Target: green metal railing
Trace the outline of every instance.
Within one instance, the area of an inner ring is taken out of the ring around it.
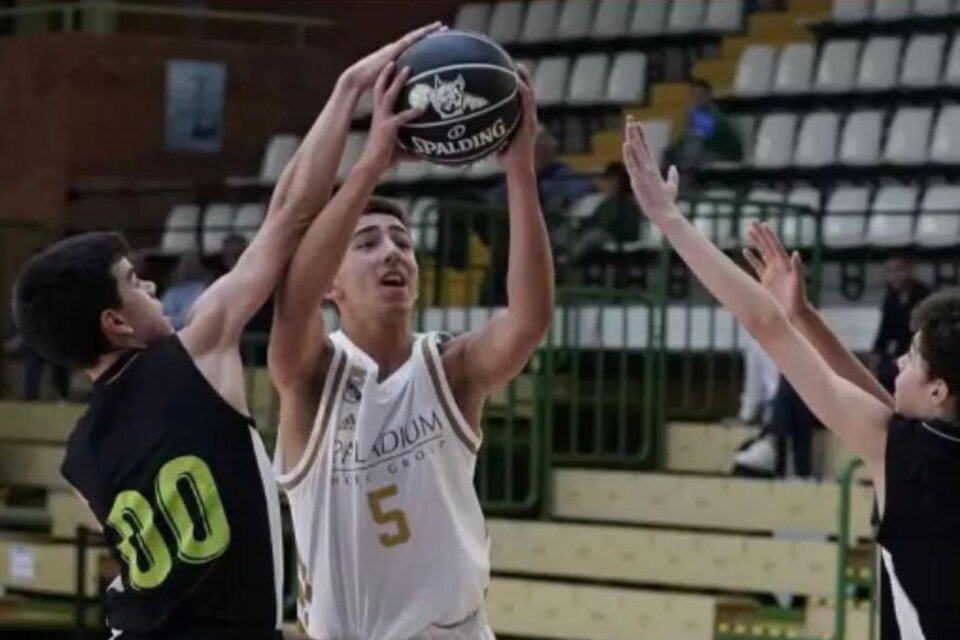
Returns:
[[[876,557],[870,557],[870,571],[867,580],[851,580],[848,569],[849,558],[851,522],[851,495],[856,472],[863,464],[862,460],[854,459],[847,464],[841,477],[841,490],[838,517],[837,555],[834,629],[832,640],[846,640],[847,616],[847,602],[854,594],[851,589],[858,587],[867,590],[870,604],[869,633],[870,640],[875,639],[877,598],[876,579]],[[872,545],[872,556],[875,556],[875,545]]]
[[[306,16],[296,16],[254,12],[215,10],[195,8],[113,2],[89,2],[79,3],[55,2],[42,4],[29,4],[0,10],[0,19],[13,19],[53,17],[58,19],[60,31],[71,32],[80,30],[85,21],[101,20],[100,24],[107,24],[123,14],[218,22],[254,24],[267,26],[288,27],[293,30],[294,42],[299,46],[306,46],[308,30],[333,27],[335,23],[331,19]]]

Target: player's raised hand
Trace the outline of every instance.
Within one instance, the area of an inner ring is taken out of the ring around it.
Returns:
[[[534,168],[536,138],[538,134],[539,126],[536,109],[536,101],[533,88],[533,84],[528,71],[524,66],[517,64],[517,70],[522,106],[521,119],[514,137],[507,148],[500,157],[501,163],[506,171],[517,168],[525,167]]]
[[[368,89],[374,85],[379,75],[387,64],[393,62],[408,48],[421,39],[433,33],[447,28],[439,21],[411,31],[400,38],[384,46],[356,62],[345,70],[341,76],[341,80],[363,90]]]
[[[782,243],[768,223],[755,223],[750,228],[749,235],[751,242],[755,249],[747,248],[743,250],[743,255],[754,271],[762,285],[769,291],[791,318],[796,318],[798,314],[806,309],[809,304],[805,287],[804,266],[798,252],[788,255]]]
[[[625,128],[625,139],[622,150],[624,163],[630,178],[631,187],[641,210],[656,223],[673,209],[678,190],[679,176],[676,167],[670,166],[667,181],[662,178],[658,162],[652,153],[646,141],[642,125],[629,116]]]
[[[426,105],[405,110],[399,113],[394,111],[398,95],[410,73],[410,68],[405,68],[394,75],[395,64],[391,61],[381,70],[374,87],[374,108],[367,142],[358,164],[372,168],[379,174],[383,174],[391,168],[400,155],[397,143],[398,132],[401,127],[421,116],[426,109]]]

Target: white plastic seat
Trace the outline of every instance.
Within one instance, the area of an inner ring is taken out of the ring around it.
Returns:
[[[294,155],[302,139],[294,134],[279,134],[271,137],[265,151],[261,166],[260,177],[261,181],[266,184],[275,184],[279,178],[287,164]]]
[[[168,214],[164,227],[164,232],[161,239],[161,252],[168,255],[176,255],[198,250],[198,231],[200,223],[200,207],[195,204],[182,204],[174,206]]]
[[[874,20],[881,21],[888,21],[906,18],[911,12],[911,0],[875,0],[873,3],[873,10],[872,15]],[[927,0],[918,0],[921,4]]]
[[[754,222],[758,222],[765,219],[770,220],[776,230],[776,222],[785,200],[785,194],[781,191],[766,189],[754,189],[748,192],[740,209],[738,235],[740,244],[744,246],[749,245],[749,232]]]
[[[454,29],[485,33],[489,24],[492,9],[492,5],[488,3],[478,2],[472,2],[460,6],[455,17],[454,24]]]
[[[516,59],[514,63],[518,66],[523,66],[529,73],[531,78],[535,77],[537,66],[538,61],[534,59],[528,58],[524,58],[520,59]]]
[[[839,137],[840,118],[839,114],[830,112],[815,112],[807,115],[802,122],[798,136],[793,162],[794,166],[807,167],[817,167],[831,164],[836,161],[836,144]]]
[[[879,111],[859,111],[851,114],[847,119],[842,135],[839,154],[839,161],[845,164],[862,166],[876,164],[879,158],[883,113]]]
[[[528,5],[519,41],[526,43],[535,43],[547,41],[553,38],[556,30],[559,5],[559,0],[533,0]]]
[[[502,0],[493,4],[493,8],[488,27],[488,35],[498,42],[504,44],[516,42],[523,24],[525,3],[518,0]]]
[[[809,92],[813,74],[816,56],[816,50],[813,44],[805,43],[794,43],[784,47],[780,54],[771,90],[772,93],[782,95],[804,93]]]
[[[566,95],[568,74],[570,63],[569,57],[561,56],[540,59],[534,78],[534,88],[538,104],[543,105],[550,105],[562,103]]]
[[[424,197],[414,201],[410,208],[410,232],[416,251],[434,252],[437,248],[439,215],[437,206],[438,202],[436,198]]]
[[[953,37],[947,56],[947,60],[943,78],[943,83],[948,85],[955,86],[960,85],[960,33]]]
[[[873,246],[888,247],[902,247],[912,243],[914,235],[913,225],[919,191],[916,186],[904,185],[888,185],[880,188],[874,196],[867,232],[868,243]]]
[[[848,91],[852,88],[856,72],[859,53],[859,41],[843,39],[845,40],[833,40],[826,43],[821,51],[814,87],[817,92],[831,93]]]
[[[757,135],[754,152],[754,163],[756,167],[771,168],[784,167],[788,165],[793,156],[793,147],[797,118],[795,114],[781,114],[766,115],[761,122]]]
[[[948,163],[960,163],[960,107],[954,105],[943,107],[940,112],[934,129],[930,152],[930,159],[935,162]]]
[[[931,87],[936,85],[939,79],[946,40],[944,34],[934,34],[930,35],[917,35],[911,38],[905,52],[899,82],[900,86],[913,87]]]
[[[682,0],[678,1],[674,0],[672,4],[666,26],[666,31],[670,33],[684,33],[698,30],[701,26],[704,15],[705,4],[705,0]]]
[[[915,242],[919,245],[927,247],[940,247],[960,244],[960,185],[935,185],[927,189],[921,202],[917,225]]]
[[[694,227],[716,244],[724,249],[735,245],[737,240],[734,234],[734,217],[736,210],[735,192],[728,190],[716,189],[707,191],[702,194],[702,200],[698,199],[694,205],[694,216],[693,221]]]
[[[606,87],[609,64],[609,59],[607,55],[599,53],[595,54],[585,54],[578,57],[575,62],[571,74],[566,100],[570,104],[589,104],[598,102],[603,97]]]
[[[585,38],[589,35],[593,23],[596,0],[565,0],[560,13],[556,34],[556,38],[560,40],[567,40]]]
[[[469,165],[428,164],[430,171],[429,176],[436,179],[447,180],[459,178],[463,177],[469,171]]]
[[[832,17],[834,22],[848,23],[864,21],[869,17],[871,0],[833,0]]]
[[[586,194],[573,202],[567,210],[567,219],[575,222],[589,218],[594,214],[597,209],[607,198],[607,194],[601,192]]]
[[[743,0],[710,0],[704,21],[704,29],[711,31],[728,32],[737,31],[742,28],[744,15]]]
[[[816,221],[815,217],[820,211],[820,192],[812,187],[796,187],[787,195],[787,205],[808,210],[792,213],[785,218],[781,236],[785,246],[806,248],[814,245],[816,238]]]
[[[478,161],[470,165],[467,172],[471,177],[478,178],[487,178],[499,174],[502,170],[496,154],[491,154]]]
[[[430,172],[430,164],[424,161],[417,160],[415,161],[402,161],[398,163],[393,177],[396,182],[415,182],[423,179],[429,176]]]
[[[217,254],[222,248],[224,239],[232,233],[235,225],[236,209],[233,205],[225,203],[212,203],[206,207],[203,217],[202,249],[204,254]]]
[[[914,15],[926,16],[945,15],[949,14],[955,7],[955,0],[915,0],[912,10]]]
[[[337,177],[342,180],[345,179],[362,154],[366,141],[366,132],[350,132],[347,137],[338,168]]]
[[[596,13],[591,31],[591,38],[596,39],[607,39],[622,36],[627,33],[631,17],[636,4],[635,0],[600,0]]]
[[[864,241],[865,221],[869,198],[869,189],[865,187],[840,187],[833,192],[828,199],[823,224],[824,245],[833,248],[845,248],[862,246]]]
[[[647,142],[651,152],[658,161],[662,163],[663,155],[671,140],[673,121],[669,119],[655,119],[653,120],[645,120],[642,124]]]
[[[642,103],[645,97],[647,62],[646,54],[639,52],[623,52],[616,55],[612,64],[607,84],[605,96],[606,101],[610,103]]]
[[[746,48],[740,56],[734,82],[733,90],[735,94],[743,96],[762,96],[770,93],[777,53],[777,49],[768,45],[753,45]]]
[[[629,34],[637,36],[647,36],[660,34],[665,30],[667,17],[670,5],[670,0],[637,0],[637,2],[630,21]]]
[[[266,209],[265,205],[261,203],[248,203],[242,205],[238,208],[234,222],[234,227],[233,232],[246,238],[248,242],[252,241],[264,220]]]
[[[930,134],[934,114],[933,109],[923,108],[901,108],[895,114],[890,126],[884,151],[884,160],[889,163],[901,165],[918,164],[924,162],[928,159]]]
[[[868,41],[862,53],[856,85],[859,90],[879,90],[891,88],[896,84],[898,66],[902,45],[902,39],[895,37],[874,37]]]

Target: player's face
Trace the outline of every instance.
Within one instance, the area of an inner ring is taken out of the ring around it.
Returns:
[[[908,417],[924,418],[939,417],[943,412],[948,395],[945,383],[941,380],[930,380],[927,364],[922,355],[919,348],[923,335],[919,332],[914,335],[909,351],[898,359],[899,374],[896,379],[894,396],[897,412]]]
[[[172,324],[164,315],[162,303],[156,296],[156,286],[153,282],[140,279],[128,259],[123,258],[113,266],[112,272],[117,281],[117,288],[121,303],[120,309],[107,320],[105,330],[114,342],[124,342],[130,339],[146,344],[171,335],[174,331]]]
[[[379,315],[393,311],[412,312],[418,293],[418,267],[410,233],[398,219],[388,214],[367,214],[362,216],[357,226],[338,274],[334,287],[334,299],[342,308],[346,305],[359,312]]]

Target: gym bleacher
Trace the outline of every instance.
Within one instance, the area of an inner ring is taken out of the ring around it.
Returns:
[[[561,268],[554,327],[531,367],[488,403],[476,486],[489,518],[494,574],[488,596],[488,615],[497,637],[632,640],[862,639],[875,638],[872,491],[835,437],[820,431],[815,440],[814,480],[758,480],[731,476],[735,450],[758,429],[732,420],[742,374],[743,330],[707,296],[668,252],[656,228],[641,223],[637,237],[620,239],[590,266]],[[732,255],[746,245],[750,221],[767,219],[811,263],[812,290],[843,342],[859,353],[868,352],[880,321],[881,261],[896,252],[914,255],[922,278],[937,286],[957,284],[960,236],[960,0],[502,0],[462,3],[445,18],[452,26],[490,34],[532,72],[543,124],[558,138],[566,164],[591,177],[619,158],[624,115],[643,119],[652,147],[661,154],[684,128],[691,78],[712,83],[718,106],[734,119],[748,150],[745,162],[708,164],[695,172],[698,189],[681,193],[681,205],[697,226]],[[100,626],[97,596],[116,571],[93,532],[78,554],[78,531],[96,528],[58,474],[64,443],[80,404],[0,400],[0,487],[10,490],[0,521],[0,629],[44,633]],[[501,171],[493,158],[462,168],[402,162],[381,189],[409,210],[425,291],[416,329],[464,332],[488,318],[496,302],[484,298],[484,279],[495,270],[496,245],[476,230],[505,213],[457,196],[497,185]],[[228,234],[251,238],[263,220],[268,194],[298,146],[301,132],[281,131],[264,143],[257,175],[225,176],[214,197],[184,197],[148,235],[151,259],[165,269],[186,252],[215,257]],[[278,405],[264,367],[249,367],[250,407],[270,440]],[[363,151],[370,99],[359,110],[337,175],[343,179]],[[548,216],[558,226],[588,219],[604,201],[593,193]],[[471,231],[460,247],[450,245],[457,215]],[[20,374],[9,361],[3,363],[4,383]]]

